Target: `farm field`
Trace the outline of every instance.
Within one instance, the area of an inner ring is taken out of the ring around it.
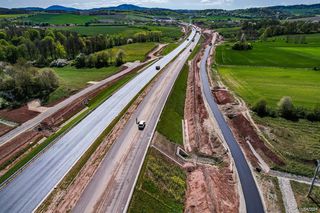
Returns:
[[[8,19],[22,17],[29,16],[26,14],[0,14],[0,19]]]
[[[138,179],[129,208],[128,212],[133,213],[150,212],[165,213],[170,212],[174,213],[183,212],[184,195],[186,188],[186,173],[179,167],[170,162],[169,160],[153,148],[150,148],[148,152]]]
[[[23,19],[25,21],[30,21],[36,23],[41,23],[58,24],[62,25],[63,24],[84,24],[87,22],[95,20],[97,18],[94,16],[86,15],[66,14],[35,14],[37,15],[30,16]]]
[[[248,103],[252,106],[254,104],[261,98],[265,99],[270,107],[276,107],[280,99],[284,96],[288,96],[292,97],[293,103],[297,106],[303,106],[309,108],[313,108],[315,105],[320,103],[320,98],[319,94],[320,88],[320,72],[309,69],[297,68],[266,67],[240,66],[220,66],[218,68],[223,80],[231,90],[235,91],[240,96]]]
[[[247,51],[235,51],[231,49],[232,43],[227,43],[218,47],[217,52],[216,60],[218,64],[223,65],[241,65],[262,66],[266,66],[289,67],[312,68],[320,65],[319,59],[320,57],[320,34],[314,34],[310,35],[306,35],[306,40],[307,44],[295,44],[293,40],[289,43],[286,43],[286,37],[282,36],[271,38],[267,41],[261,41],[253,42],[253,50]]]
[[[108,34],[111,35],[116,34],[120,34],[129,36],[133,36],[136,33],[144,31],[140,28],[127,26],[122,25],[118,26],[114,26],[110,25],[111,26],[99,25],[92,25],[90,26],[84,26],[66,27],[62,27],[56,28],[54,29],[62,30],[71,31],[79,33],[83,35],[87,35],[90,36],[100,34],[104,34],[104,35]]]
[[[151,42],[147,42],[145,43],[136,43],[125,45],[114,47],[110,50],[115,56],[120,49],[123,50],[125,53],[125,62],[129,62],[138,60],[140,61],[144,61],[147,55],[152,49],[156,47],[156,43]]]

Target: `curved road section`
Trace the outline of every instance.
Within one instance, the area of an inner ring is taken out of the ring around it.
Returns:
[[[115,93],[95,110],[54,144],[45,152],[31,163],[7,185],[0,189],[0,212],[6,213],[23,212],[32,212],[48,195],[86,151],[105,129],[120,113],[130,102],[160,71],[156,69],[156,66],[164,67],[172,61],[185,48],[190,44],[192,39],[196,33],[194,29],[188,38],[190,40],[185,40],[180,46],[145,70],[124,86]]]
[[[264,209],[261,198],[250,168],[241,149],[239,145],[236,141],[230,129],[218,107],[212,95],[207,73],[206,67],[208,57],[210,53],[211,48],[209,45],[206,49],[203,57],[201,61],[200,70],[200,77],[204,94],[205,97],[211,110],[212,111],[221,131],[224,138],[230,150],[232,156],[234,160],[235,164],[239,177],[242,189],[244,196],[246,207],[247,213],[263,213]]]

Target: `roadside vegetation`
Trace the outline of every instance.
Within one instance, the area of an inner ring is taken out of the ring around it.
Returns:
[[[295,198],[297,202],[298,208],[300,212],[319,212],[320,194],[320,187],[316,186],[313,189],[311,196],[311,198],[307,197],[306,196],[308,192],[310,185],[294,181],[291,181],[290,183],[293,191],[294,193]]]
[[[168,139],[173,142],[178,144],[183,145],[183,140],[182,121],[184,118],[184,109],[186,93],[187,82],[189,67],[188,65],[185,65],[181,71],[173,87],[169,97],[164,108],[157,126],[157,131],[163,135]]]
[[[165,213],[170,212],[183,212],[184,200],[184,196],[186,189],[186,173],[179,167],[171,162],[159,152],[151,147],[148,152],[138,179],[129,208],[128,212],[132,213],[151,212]]]
[[[60,25],[68,23],[69,24],[84,24],[91,21],[93,21],[97,18],[95,16],[87,15],[67,14],[56,14],[42,13],[44,14],[39,14],[31,15],[25,18],[23,18],[23,21],[28,22],[36,23],[39,24],[43,23],[54,24],[60,24]]]

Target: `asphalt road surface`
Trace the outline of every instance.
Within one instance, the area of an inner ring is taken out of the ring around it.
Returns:
[[[156,66],[164,67],[177,56],[182,50],[188,46],[195,34],[195,31],[192,31],[189,37],[189,41],[185,41],[177,48],[142,72],[115,93],[107,100],[54,144],[45,152],[30,164],[9,183],[0,190],[0,212],[6,213],[23,212],[32,212],[48,195],[86,151],[104,130],[145,86],[152,80],[160,70],[156,70]]]
[[[125,127],[121,135],[113,145],[108,152],[97,171],[83,193],[72,212],[104,212],[117,213],[126,211],[132,195],[136,179],[138,177],[140,168],[143,162],[160,115],[169,94],[176,79],[190,54],[190,49],[193,49],[200,38],[200,34],[196,34],[195,40],[183,53],[179,55],[177,59],[167,67],[161,75],[159,80],[155,84],[139,106],[136,111],[131,117]],[[146,127],[143,131],[139,131],[135,119],[146,121]]]
[[[9,132],[4,135],[0,137],[0,146],[8,142],[22,133],[35,127],[41,123],[42,121],[73,102],[74,101],[84,95],[120,77],[130,72],[137,67],[141,65],[146,64],[155,58],[153,54],[159,49],[157,48],[150,53],[150,58],[149,60],[142,63],[132,63],[133,65],[124,70],[117,73],[105,79],[100,81],[96,84],[89,86],[73,95],[57,104],[51,107],[47,110],[41,113],[35,117],[27,121]]]
[[[200,70],[200,77],[202,84],[202,88],[206,99],[209,105],[220,128],[224,138],[230,150],[232,156],[234,160],[236,168],[238,173],[244,196],[246,207],[247,213],[263,213],[264,210],[260,195],[258,190],[254,179],[248,164],[242,151],[239,145],[236,141],[230,129],[218,107],[215,101],[211,91],[207,73],[207,68],[206,64],[210,53],[211,48],[210,46],[206,48],[205,53],[201,61]]]

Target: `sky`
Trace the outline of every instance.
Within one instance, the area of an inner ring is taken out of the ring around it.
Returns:
[[[73,7],[81,9],[87,9],[100,7],[104,7],[115,6],[121,4],[132,4],[140,6],[149,7],[155,7],[175,9],[210,9],[214,8],[221,9],[232,9],[245,8],[266,6],[279,5],[307,4],[320,3],[320,0],[0,0],[0,7],[12,8],[27,7],[41,7],[45,8],[52,5],[60,5],[69,7]]]

